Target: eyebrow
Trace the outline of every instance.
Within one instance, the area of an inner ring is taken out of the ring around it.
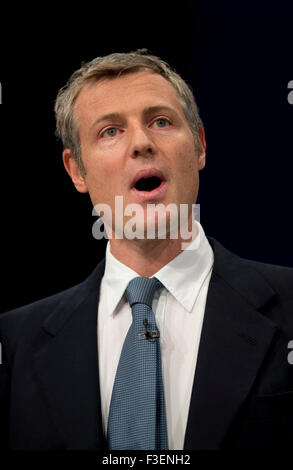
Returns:
[[[150,106],[144,109],[142,113],[144,118],[146,118],[150,115],[155,113],[156,112],[165,112],[163,111],[176,113],[176,111],[174,108],[164,105],[157,105],[155,106]],[[116,113],[110,113],[100,116],[96,119],[95,120],[90,127],[89,131],[91,131],[95,125],[99,123],[99,122],[112,120],[113,121],[121,119],[123,115],[120,113],[114,112]]]

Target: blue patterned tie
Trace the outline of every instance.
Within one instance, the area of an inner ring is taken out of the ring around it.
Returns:
[[[155,291],[163,286],[159,280],[154,278],[137,277],[130,282],[125,293],[132,309],[133,321],[128,331],[122,350],[113,388],[109,413],[107,438],[109,449],[122,450],[164,450],[168,448],[165,407],[163,385],[159,333],[152,308],[152,302]]]

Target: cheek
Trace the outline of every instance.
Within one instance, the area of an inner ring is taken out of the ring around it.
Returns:
[[[95,152],[91,152],[93,153],[88,153],[84,159],[84,164],[87,176],[88,182],[94,184],[98,183],[102,186],[109,184],[109,178],[113,177],[113,167],[109,158],[105,158],[102,154]]]
[[[178,170],[182,175],[186,175],[189,179],[194,179],[198,169],[197,168],[197,160],[195,152],[193,147],[189,145],[185,145],[180,148],[178,155],[177,162],[177,166]]]
[[[110,176],[103,165],[95,163],[94,164],[92,160],[85,162],[86,175],[85,179],[89,192],[91,199],[95,204],[99,203],[103,203],[107,202],[108,197],[107,196],[109,193],[111,185]]]
[[[196,155],[194,149],[191,145],[182,145],[178,153],[178,157],[176,160],[176,164],[175,173],[177,174],[176,191],[181,195],[180,198],[182,202],[194,201],[196,197],[198,185],[198,175],[197,160]]]
[[[95,204],[107,204],[111,206],[114,204],[115,196],[122,195],[121,182],[121,172],[116,166],[114,171],[112,165],[108,163],[107,166],[103,161],[99,161],[99,165],[88,165],[87,170],[86,182],[90,193],[91,199]]]

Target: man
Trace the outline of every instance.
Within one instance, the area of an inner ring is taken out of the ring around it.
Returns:
[[[89,194],[93,205],[103,207],[105,228],[109,238],[105,259],[84,282],[66,291],[0,316],[0,338],[2,343],[1,388],[1,443],[4,448],[19,449],[215,449],[288,447],[293,441],[293,367],[288,360],[288,343],[293,337],[293,270],[242,259],[228,251],[213,238],[207,238],[200,223],[194,221],[193,206],[198,195],[199,171],[204,168],[206,144],[203,127],[193,96],[185,82],[160,59],[149,55],[144,50],[126,54],[114,54],[92,60],[74,73],[65,87],[59,91],[56,103],[57,132],[64,144],[63,159],[65,167],[78,191]],[[131,300],[134,291],[129,288],[137,279],[157,284],[150,301]],[[183,231],[178,229],[183,207],[188,209]],[[141,311],[143,320],[134,335],[130,334]],[[165,221],[165,236],[159,236],[161,215]],[[138,213],[134,227],[130,225],[133,206]],[[123,202],[123,211],[118,214],[117,197]],[[158,209],[153,219],[150,215],[150,207]],[[153,362],[145,351],[152,347]],[[135,228],[142,236],[131,236]],[[150,229],[155,231],[155,237],[148,236]]]

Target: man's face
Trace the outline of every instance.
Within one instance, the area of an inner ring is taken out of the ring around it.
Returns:
[[[81,144],[82,159],[86,173],[83,179],[69,150],[65,150],[63,154],[64,163],[77,189],[82,192],[89,192],[93,205],[106,204],[111,207],[114,220],[115,208],[115,196],[123,196],[124,207],[134,202],[145,209],[147,204],[161,203],[167,206],[169,203],[193,205],[196,201],[199,183],[198,172],[205,164],[205,143],[203,131],[201,137],[203,149],[199,155],[195,147],[194,137],[187,122],[178,95],[170,83],[161,76],[151,71],[140,71],[111,79],[105,79],[95,83],[87,84],[81,91],[76,101],[75,109]]]

